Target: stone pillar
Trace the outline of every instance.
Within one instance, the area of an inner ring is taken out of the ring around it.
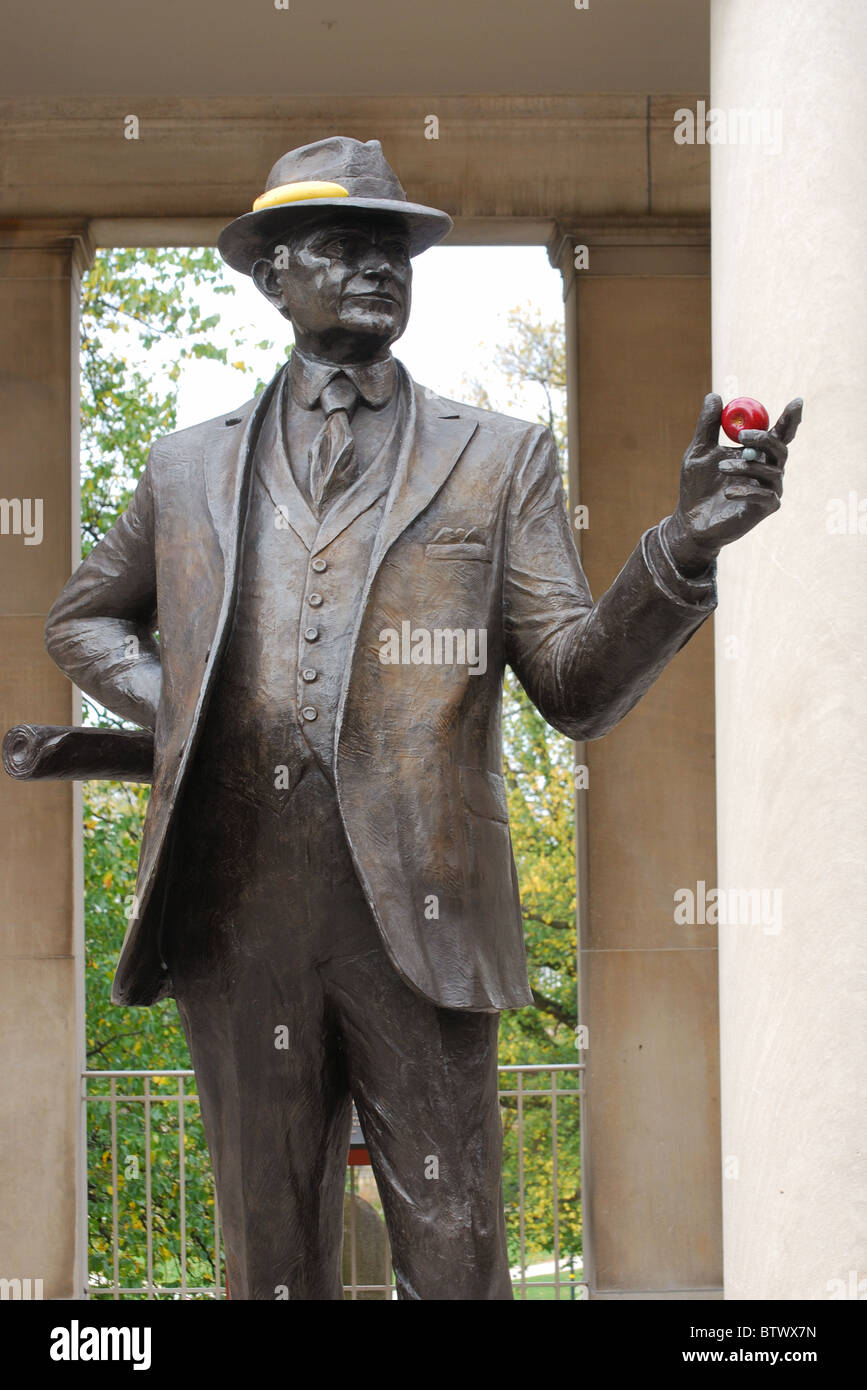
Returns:
[[[640,706],[607,738],[579,747],[577,758],[589,768],[589,789],[579,792],[579,1014],[589,1033],[582,1142],[585,1272],[592,1299],[702,1299],[722,1296],[718,1068],[718,987],[715,930],[707,926],[675,925],[674,892],[715,878],[713,643],[709,622],[681,652]],[[564,273],[570,422],[570,504],[589,507],[589,527],[579,533],[584,564],[594,595],[607,588],[645,529],[669,513],[676,503],[680,461],[708,386],[710,363],[708,231],[703,221],[667,224],[649,220],[644,225],[576,227],[552,254]],[[575,244],[588,245],[589,268],[574,270]]]
[[[3,1067],[0,1166],[0,1278],[41,1280],[45,1298],[78,1297],[85,1184],[79,1140],[80,1073],[83,1059],[83,939],[80,820],[80,796],[71,784],[17,784],[0,772],[0,835],[2,839],[0,1013],[3,1019]],[[18,722],[67,724],[80,721],[80,703],[68,681],[54,668],[43,647],[43,625],[50,606],[79,557],[78,458],[78,281],[89,255],[85,227],[45,223],[0,224],[0,598],[0,733]]]
[[[712,107],[764,113],[766,142],[716,145],[712,160],[714,379],[720,393],[757,396],[775,417],[790,397],[803,395],[806,414],[788,467],[783,508],[722,558],[717,623],[717,722],[720,885],[730,890],[767,889],[765,921],[720,928],[726,1296],[738,1299],[867,1297],[867,1234],[863,1223],[865,1123],[863,1099],[865,1000],[864,906],[867,899],[867,763],[865,756],[865,593],[867,589],[867,472],[863,400],[867,366],[867,324],[863,293],[867,196],[864,55],[867,50],[867,8],[840,0],[780,0],[758,7],[749,0],[714,0],[712,11]]]

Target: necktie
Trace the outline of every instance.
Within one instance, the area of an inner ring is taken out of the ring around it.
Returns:
[[[322,514],[333,499],[343,488],[348,481],[352,467],[355,444],[349,422],[358,400],[357,390],[348,377],[341,373],[326,385],[320,396],[320,405],[326,418],[309,451],[309,476],[311,499],[318,514]]]

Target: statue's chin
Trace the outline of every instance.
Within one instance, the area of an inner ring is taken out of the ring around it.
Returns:
[[[355,306],[341,317],[344,330],[360,336],[373,337],[380,339],[398,337],[400,330],[396,315],[385,310],[363,308],[359,306]]]
[[[401,313],[382,312],[354,304],[351,308],[345,307],[334,327],[311,334],[311,351],[326,358],[338,351],[342,360],[363,362],[381,353],[403,333],[405,325]]]

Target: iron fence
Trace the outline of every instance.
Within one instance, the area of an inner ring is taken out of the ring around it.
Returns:
[[[82,1103],[88,1174],[87,1268],[82,1273],[83,1297],[102,1299],[219,1299],[227,1296],[219,1213],[202,1127],[193,1071],[87,1071],[82,1075]],[[504,1195],[514,1292],[519,1299],[583,1299],[580,1205],[580,1111],[583,1064],[501,1065],[499,1093],[504,1134]],[[347,1299],[392,1299],[395,1295],[387,1237],[371,1168],[355,1162],[347,1168],[344,1252],[344,1288]]]

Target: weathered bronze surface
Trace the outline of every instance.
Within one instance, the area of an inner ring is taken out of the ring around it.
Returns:
[[[106,779],[147,783],[152,780],[154,747],[152,734],[145,731],[128,731],[58,726],[20,725],[6,732],[2,747],[3,766],[9,775],[19,780],[73,780]]]
[[[447,400],[417,385],[389,352],[410,314],[411,256],[440,239],[451,225],[445,214],[408,203],[378,144],[335,137],[287,154],[272,170],[265,205],[224,229],[219,248],[294,325],[296,349],[260,396],[230,414],[156,441],[128,511],[71,577],[47,620],[46,645],[57,664],[92,697],[153,734],[153,781],[134,907],[114,982],[114,1002],[144,1005],[174,994],[189,1042],[220,1199],[232,1298],[339,1298],[344,1169],[354,1097],[383,1199],[401,1298],[511,1298],[502,1213],[496,1059],[498,1011],[531,1004],[502,769],[500,716],[504,667],[509,664],[546,720],[574,740],[600,738],[627,713],[716,606],[715,555],[779,506],[786,453],[801,414],[795,400],[771,431],[746,431],[738,448],[719,447],[720,398],[707,396],[683,464],[674,513],[644,535],[609,590],[593,603],[570,530],[552,435],[545,428]],[[55,738],[49,775],[94,775],[93,762]],[[149,751],[139,746],[131,758],[105,752],[107,776],[149,773]]]

